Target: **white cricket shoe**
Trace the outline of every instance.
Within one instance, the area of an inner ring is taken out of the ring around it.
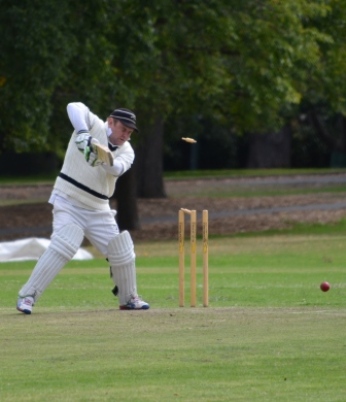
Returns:
[[[34,298],[30,296],[28,296],[23,298],[19,297],[18,296],[17,306],[17,310],[25,314],[30,314],[32,313],[32,309],[34,305]]]
[[[128,301],[126,305],[120,305],[119,309],[120,308],[122,310],[141,310],[141,309],[145,310],[150,308],[150,305],[144,301],[139,298],[139,296],[132,296],[130,300]]]

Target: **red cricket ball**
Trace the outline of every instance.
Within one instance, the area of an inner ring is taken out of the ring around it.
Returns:
[[[330,285],[329,283],[325,281],[326,282],[322,282],[320,285],[320,289],[324,292],[326,292],[330,289]]]

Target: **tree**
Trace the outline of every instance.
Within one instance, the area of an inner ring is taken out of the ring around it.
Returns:
[[[321,32],[328,36],[329,40],[320,45],[320,55],[319,62],[311,66],[310,78],[300,112],[306,115],[316,134],[328,147],[333,155],[337,155],[340,160],[335,163],[338,165],[345,166],[346,156],[346,126],[345,122],[346,114],[346,44],[345,40],[346,34],[346,27],[345,23],[346,15],[346,6],[345,2],[338,0],[333,0],[328,2],[329,6],[328,11],[325,16],[307,21],[307,24],[313,25]]]
[[[133,167],[118,179],[116,189],[114,196],[117,201],[117,214],[116,219],[120,230],[140,230],[140,222],[138,214],[137,203],[136,191],[135,178],[135,173]]]
[[[146,125],[145,128],[141,134],[136,149],[136,156],[135,163],[137,183],[137,194],[145,198],[161,198],[166,197],[166,194],[163,182],[163,141],[164,137],[163,128],[163,118],[157,117],[153,125]]]
[[[165,195],[162,179],[162,157],[164,140],[167,136],[179,138],[174,126],[167,123],[179,119],[188,121],[188,116],[198,116],[240,135],[279,132],[299,113],[302,101],[317,107],[322,104],[333,113],[345,114],[345,23],[345,4],[340,0],[323,0],[312,2],[307,0],[265,1],[210,0],[203,2],[198,0],[154,1],[116,0],[63,1],[58,4],[42,4],[36,0],[13,3],[8,0],[1,0],[1,31],[3,40],[0,49],[7,56],[0,61],[0,128],[4,148],[15,147],[19,149],[45,148],[61,149],[71,128],[66,117],[65,106],[70,100],[83,100],[97,113],[101,115],[120,105],[135,109],[140,119],[141,137],[136,145],[140,195],[149,197]]]
[[[189,114],[195,113],[232,126],[232,130],[242,134],[250,132],[255,139],[255,133],[263,133],[259,141],[263,141],[266,131],[287,132],[281,128],[287,124],[287,120],[294,114],[307,88],[307,83],[311,65],[319,64],[320,43],[328,43],[330,39],[329,35],[306,23],[312,19],[324,18],[328,11],[327,2],[312,3],[300,0],[278,2],[273,0],[264,2],[253,1],[241,2],[211,1],[204,3],[193,1],[176,3],[169,13],[169,19],[165,18],[167,10],[159,18],[157,11],[163,10],[155,6],[156,13],[151,13],[158,39],[156,45],[165,62],[157,65],[159,80],[147,80],[155,83],[168,94],[172,104],[176,105],[176,109],[167,109],[166,114],[184,117]],[[164,97],[161,106],[165,104]]]
[[[49,122],[52,112],[52,96],[55,89],[62,77],[64,69],[70,58],[75,48],[75,42],[66,23],[66,19],[68,15],[68,0],[57,2],[44,2],[36,0],[23,0],[19,3],[6,0],[1,0],[0,7],[0,19],[1,33],[0,52],[3,56],[0,62],[0,131],[2,139],[0,146],[0,153],[7,149],[14,149],[18,152],[36,149],[49,149],[50,135]]]

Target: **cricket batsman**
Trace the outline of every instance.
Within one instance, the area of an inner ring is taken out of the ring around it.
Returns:
[[[105,122],[90,111],[88,107],[82,103],[68,103],[67,108],[68,116],[74,129],[68,145],[61,171],[56,179],[49,201],[53,206],[53,229],[50,245],[37,262],[30,277],[20,290],[18,295],[17,310],[25,314],[31,314],[34,306],[42,294],[59,272],[73,257],[81,245],[85,236],[95,248],[101,252],[109,262],[111,274],[114,284],[113,293],[119,298],[119,308],[123,310],[149,310],[149,305],[138,296],[137,289],[134,244],[128,231],[120,232],[115,219],[116,211],[110,208],[109,198],[113,195],[117,179],[130,168],[134,160],[134,151],[129,142],[133,131],[138,132],[135,113],[125,108],[115,109]],[[108,165],[98,157],[96,144],[107,146],[111,152],[113,163]]]

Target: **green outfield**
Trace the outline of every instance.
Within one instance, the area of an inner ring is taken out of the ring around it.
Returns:
[[[201,308],[201,274],[198,288],[199,308],[178,308],[178,268],[177,243],[140,243],[136,245],[139,293],[153,306],[149,311],[118,311],[116,300],[112,295],[107,263],[101,259],[69,263],[42,297],[31,316],[20,315],[14,308],[17,291],[30,272],[34,262],[0,263],[0,281],[2,300],[0,311],[1,343],[0,400],[5,401],[200,401],[303,401],[343,401],[345,393],[346,347],[345,339],[346,321],[346,299],[345,255],[346,231],[342,230],[344,223],[322,228],[301,228],[289,233],[210,239],[210,307]],[[324,293],[319,288],[319,284],[326,280],[331,283],[331,291]]]

